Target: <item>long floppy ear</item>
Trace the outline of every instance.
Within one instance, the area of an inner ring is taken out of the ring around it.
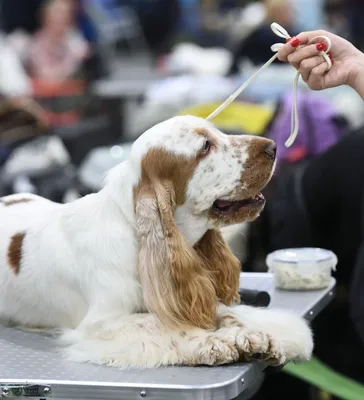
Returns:
[[[188,324],[206,329],[213,328],[215,324],[217,298],[213,281],[210,272],[204,268],[204,265],[194,249],[189,245],[184,237],[179,231],[174,221],[173,215],[175,207],[174,192],[172,185],[168,182],[157,181],[144,184],[135,190],[136,206],[136,216],[140,240],[139,261],[138,271],[143,291],[145,304],[150,312],[154,312],[164,323],[175,326]]]
[[[212,274],[215,288],[217,296],[222,303],[226,305],[232,305],[234,302],[239,303],[240,299],[238,292],[240,281],[241,266],[239,261],[234,255],[225,241],[220,231],[216,229],[210,229],[205,234],[195,246],[197,252],[205,264],[205,269],[209,270]]]

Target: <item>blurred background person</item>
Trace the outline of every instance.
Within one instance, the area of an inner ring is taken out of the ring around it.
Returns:
[[[239,66],[243,58],[250,60],[249,61],[253,64],[258,66],[264,64],[268,59],[272,57],[271,45],[277,42],[277,37],[272,31],[270,27],[272,22],[276,22],[284,27],[293,36],[300,32],[296,29],[292,5],[290,0],[264,0],[263,4],[265,5],[266,13],[266,17],[263,23],[259,26],[247,37],[243,41],[237,45],[233,55],[233,59],[228,74],[235,74],[239,72]],[[274,61],[279,63],[279,60]]]
[[[75,2],[71,0],[50,0],[41,8],[41,17],[40,28],[35,34],[30,43],[27,66],[29,73],[32,78],[52,81],[61,81],[74,77],[80,72],[83,63],[89,53],[89,48],[87,43],[79,33],[75,29],[75,22],[76,10]]]

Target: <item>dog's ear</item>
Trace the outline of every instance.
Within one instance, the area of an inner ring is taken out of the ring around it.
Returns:
[[[222,303],[226,305],[232,305],[234,302],[239,303],[240,299],[238,292],[240,280],[241,265],[239,261],[234,255],[225,241],[220,231],[216,229],[212,229],[207,231],[201,239],[195,246],[197,252],[205,264],[205,269],[209,270],[212,274],[217,296]]]
[[[169,181],[151,181],[140,185],[135,191],[135,206],[137,226],[140,240],[139,261],[138,270],[146,306],[150,312],[154,312],[165,323],[176,326],[187,324],[206,329],[214,327],[217,303],[217,297],[212,275],[204,266],[203,262],[194,249],[187,242],[185,238],[179,231],[174,221],[175,197],[173,186]]]

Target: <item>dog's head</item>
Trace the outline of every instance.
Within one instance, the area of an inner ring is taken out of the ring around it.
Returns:
[[[134,188],[134,198],[136,217],[141,243],[139,266],[139,273],[144,292],[146,305],[169,323],[191,323],[205,328],[213,326],[217,300],[229,305],[236,299],[239,282],[240,265],[223,240],[219,227],[255,219],[263,209],[265,201],[260,192],[271,178],[275,164],[275,145],[271,140],[249,136],[229,136],[222,133],[206,120],[190,116],[176,117],[155,126],[143,134],[133,145],[130,160],[133,170],[137,172],[138,180]]]

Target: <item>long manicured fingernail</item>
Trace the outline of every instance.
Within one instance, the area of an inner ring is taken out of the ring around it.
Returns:
[[[316,44],[316,47],[318,51],[326,51],[327,49],[327,44],[323,42],[321,43]]]
[[[299,46],[301,42],[300,41],[298,38],[292,38],[290,42],[292,47],[294,47],[295,48]]]

